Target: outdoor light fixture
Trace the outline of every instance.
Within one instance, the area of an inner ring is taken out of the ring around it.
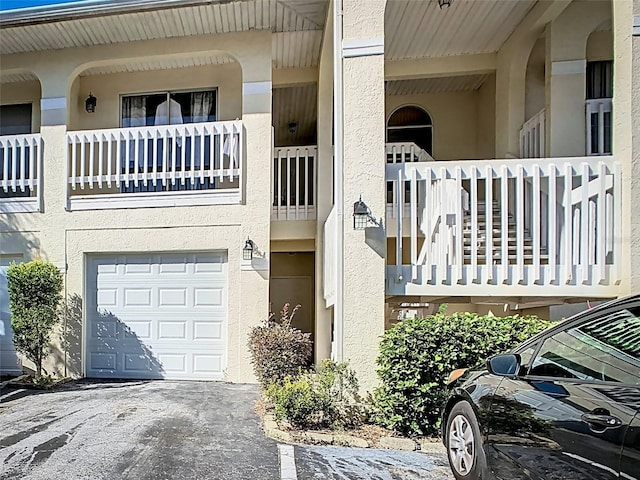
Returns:
[[[87,113],[94,113],[96,108],[97,103],[97,99],[90,91],[89,95],[85,101],[85,108]]]
[[[377,224],[371,215],[370,209],[368,207],[362,200],[361,196],[358,201],[354,203],[354,211],[353,215],[354,221],[354,230],[363,230],[367,227],[370,220]]]
[[[288,129],[290,134],[294,135],[297,133],[298,123],[296,122],[289,122],[288,125]]]
[[[247,239],[243,248],[243,260],[250,261],[253,257],[254,245],[253,241],[248,238]]]
[[[449,7],[451,6],[452,0],[438,0],[439,7],[442,9],[444,6]]]

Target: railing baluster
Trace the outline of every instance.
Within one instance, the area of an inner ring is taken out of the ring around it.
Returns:
[[[304,220],[309,220],[309,198],[310,194],[309,190],[309,176],[310,160],[309,149],[305,148],[304,160],[305,168],[304,190],[305,194],[304,195]]]
[[[564,185],[565,189],[564,194],[564,200],[563,204],[565,212],[565,257],[564,261],[565,265],[565,272],[564,279],[567,284],[573,280],[573,257],[572,253],[573,245],[573,226],[572,203],[572,182],[573,170],[570,163],[565,163],[565,174]]]
[[[149,187],[149,142],[152,138],[153,144],[152,142],[151,149],[152,160],[155,164],[156,151],[154,147],[156,142],[154,138],[155,134],[148,132],[144,132],[142,135],[144,144],[143,142],[144,157],[142,160],[142,183],[145,189]]]
[[[38,150],[37,145],[37,141],[35,137],[31,137],[27,140],[29,147],[29,161],[28,178],[27,183],[30,190],[35,188],[34,181],[36,177],[35,160],[35,156]]]
[[[280,147],[278,154],[278,187],[277,208],[278,206],[277,215],[279,220],[280,218],[282,209],[285,205],[286,195],[286,191],[283,196],[284,184],[282,175],[283,171],[283,164],[285,149]]]
[[[290,150],[286,148],[286,219],[289,220],[291,219],[290,215],[291,205],[291,158]]]
[[[556,206],[557,178],[556,166],[553,164],[549,164],[549,179],[548,188],[549,192],[548,239],[548,257],[549,281],[554,284],[557,280],[557,252],[556,248],[557,236],[556,228],[558,223]]]
[[[178,142],[177,138],[179,134],[179,129],[176,127],[174,127],[171,137],[171,185],[175,187],[178,180],[177,175],[177,162]],[[211,154],[210,156],[211,160],[213,157]]]
[[[199,158],[200,164],[200,180],[202,184],[204,184],[205,174],[205,164],[204,160],[205,150],[205,134],[204,130],[201,126],[199,127],[194,127],[197,135],[198,133],[198,129],[200,129],[200,136],[199,134],[200,142],[200,160]]]
[[[536,283],[540,280],[540,264],[541,242],[541,222],[540,207],[541,199],[540,176],[540,168],[537,164],[533,166],[533,174],[532,209],[532,218],[533,216],[532,226],[529,233],[532,236],[533,250],[532,254],[533,258],[533,278],[529,280],[529,284]]]
[[[455,199],[455,213],[456,217],[455,228],[456,235],[455,233],[456,242],[455,247],[456,275],[456,279],[454,283],[459,283],[463,278],[464,255],[463,246],[464,246],[463,231],[463,223],[464,219],[463,215],[462,194],[462,171],[460,166],[455,167],[455,191],[451,193],[453,194]]]
[[[598,265],[598,283],[602,283],[606,278],[606,227],[607,221],[605,212],[606,202],[607,170],[607,165],[603,162],[598,162],[598,172],[599,176],[598,181],[599,190],[596,199],[597,204],[596,229],[598,237],[596,242],[597,248],[596,264]]]
[[[21,191],[25,193],[26,159],[26,143],[22,137],[16,141],[18,142],[20,153],[20,175],[19,186]]]
[[[102,189],[103,173],[104,151],[103,141],[103,137],[101,133],[98,133],[96,137],[97,137],[99,141],[98,150],[98,187]]]
[[[613,173],[614,177],[613,182],[613,201],[614,223],[614,228],[613,269],[610,284],[619,284],[621,280],[621,270],[620,265],[623,260],[622,253],[622,220],[621,216],[622,208],[622,188],[621,167],[620,163],[616,161],[613,166]]]
[[[597,153],[601,155],[604,154],[604,105],[601,101],[598,105],[598,151]]]
[[[410,190],[410,231],[411,239],[410,237],[411,275],[411,281],[416,280],[418,276],[417,259],[417,173],[415,167],[411,169]]]
[[[508,167],[502,164],[501,169],[501,224],[500,228],[501,234],[501,268],[502,274],[501,283],[506,283],[509,279],[509,257],[508,253],[509,231],[509,217],[508,206],[509,197],[508,193],[509,173]]]
[[[588,163],[583,163],[582,167],[581,190],[582,188],[581,215],[581,230],[580,235],[581,243],[580,248],[581,280],[580,278],[582,284],[587,284],[589,279],[590,261],[589,255],[590,249],[590,238],[593,234],[589,228],[589,175],[590,171]]]
[[[524,280],[524,263],[525,259],[524,250],[524,230],[525,212],[524,205],[525,201],[524,182],[524,169],[522,165],[518,165],[516,171],[516,212],[515,216],[516,228],[516,260],[517,282],[518,283]],[[539,229],[539,224],[535,227]]]
[[[470,250],[471,278],[472,281],[477,281],[479,277],[478,270],[478,172],[476,167],[472,165],[470,175],[470,205],[471,228],[470,237],[471,235]]]
[[[171,147],[169,136],[169,126],[165,126],[162,130],[163,153],[162,156],[162,170],[161,174],[163,187],[167,186],[169,159]],[[204,156],[204,148],[202,148],[201,151],[202,155]],[[204,157],[201,160],[201,163],[204,164]]]
[[[113,157],[112,155],[113,151],[113,147],[112,136],[108,132],[105,136],[107,143],[107,184],[108,188],[112,188],[112,178],[113,170],[112,166],[113,162]]]
[[[440,283],[444,283],[448,276],[447,273],[447,266],[450,262],[446,262],[448,239],[445,239],[444,231],[449,229],[447,222],[447,202],[445,185],[448,175],[445,167],[440,167],[440,182],[439,186],[440,200],[440,218],[438,238],[439,248],[440,253],[439,257],[437,279]]]
[[[403,280],[402,272],[403,260],[403,246],[402,242],[403,238],[403,228],[404,206],[404,195],[400,194],[398,197],[398,214],[397,225],[396,248],[396,269],[397,273],[396,275],[398,282]],[[398,182],[399,190],[404,184],[404,177],[402,169],[398,169],[397,184]]]
[[[186,135],[185,142],[190,144],[190,169],[189,167],[191,184],[190,185],[191,188],[195,188],[196,169],[195,158],[195,147],[196,145],[194,128],[192,126],[188,126],[186,130]]]
[[[294,199],[295,207],[295,219],[297,220],[299,219],[300,205],[301,204],[300,199],[300,166],[301,162],[300,151],[297,147],[295,150],[295,155],[294,159],[295,165],[295,201]]]
[[[114,139],[116,143],[116,154],[115,163],[116,173],[115,178],[116,176],[116,186],[120,186],[122,179],[121,175],[123,168],[121,164],[122,160],[122,140],[121,131],[118,131],[114,136],[112,133],[112,139]]]
[[[494,277],[493,272],[493,170],[491,166],[487,165],[486,168],[485,191],[485,217],[486,221],[485,232],[485,261],[487,268],[488,276],[487,281],[492,282]]]
[[[86,137],[83,133],[79,135],[80,141],[80,176],[79,181],[81,189],[84,189],[85,173],[85,165],[87,160],[85,155],[86,149],[85,144],[86,146]]]
[[[232,170],[233,164],[233,154],[232,150],[233,136],[233,132],[227,132],[225,137],[225,130],[223,126],[218,133],[219,137],[219,181],[222,183],[224,180],[224,143],[228,141],[229,151],[229,169]]]
[[[10,147],[10,143],[7,139],[6,143],[5,141],[1,144],[4,151],[3,170],[3,177],[2,179],[3,189],[6,194],[9,190],[9,163],[10,165],[9,157]]]
[[[95,137],[96,139],[95,133],[91,133],[87,135],[89,143],[89,149],[88,170],[89,174],[88,181],[89,188],[92,189],[94,188],[94,180],[95,182],[94,173],[95,151]]]

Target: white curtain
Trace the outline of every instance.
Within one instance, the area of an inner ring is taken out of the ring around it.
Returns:
[[[204,92],[195,92],[191,94],[191,110],[192,120],[194,123],[207,122],[212,110],[214,99],[214,91],[206,91]]]
[[[146,126],[146,97],[142,96],[133,96],[131,97],[124,97],[122,104],[122,127],[131,127]]]

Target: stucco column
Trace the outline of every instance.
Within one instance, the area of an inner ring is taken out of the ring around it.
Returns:
[[[363,391],[372,389],[377,383],[375,360],[378,354],[380,336],[384,333],[385,311],[385,256],[386,236],[383,228],[370,228],[365,231],[355,231],[353,227],[353,205],[360,197],[370,208],[373,218],[385,220],[385,156],[384,23],[385,0],[351,0],[344,3],[343,29],[344,133],[344,244],[343,357],[357,373]]]
[[[612,146],[614,158],[622,164],[622,255],[615,258],[621,269],[622,283],[622,294],[637,293],[640,289],[640,211],[636,207],[640,201],[640,28],[635,26],[640,24],[640,0],[615,0],[613,4],[612,21],[614,48],[614,74],[612,118]]]
[[[497,158],[508,158],[519,157],[519,132],[525,120],[525,94],[526,70],[528,58],[532,45],[528,42],[509,46],[500,50],[497,57],[496,80],[496,137],[495,152]]]
[[[546,99],[545,103],[546,115],[546,142],[547,154],[552,157],[584,156],[586,151],[586,121],[585,110],[586,88],[586,45],[589,36],[597,26],[609,18],[611,9],[611,2],[574,2],[546,28]]]
[[[240,319],[238,331],[238,344],[229,346],[229,368],[234,370],[230,377],[234,382],[248,382],[255,381],[251,366],[247,358],[239,358],[248,355],[247,342],[250,329],[267,318],[269,309],[270,208],[271,190],[270,174],[273,152],[272,131],[271,32],[261,32],[264,38],[256,44],[255,50],[246,53],[246,57],[239,53],[238,58],[242,68],[242,119],[245,131],[244,200],[246,207],[246,216],[242,223],[247,226],[244,238],[250,238],[255,245],[253,262],[244,262],[240,274]],[[251,312],[256,318],[245,318],[242,312]],[[240,241],[236,248],[240,251],[245,243]],[[231,272],[230,278],[239,278]]]
[[[332,127],[333,123],[333,110],[332,106],[333,88],[333,25],[330,7],[329,10],[320,59],[318,84],[317,137],[318,146],[317,171],[317,203],[316,207],[317,217],[315,262],[315,293],[316,297],[315,308],[315,363],[319,364],[321,360],[331,357],[331,326],[332,319],[331,310],[326,308],[324,297],[324,225],[332,207],[333,149]]]

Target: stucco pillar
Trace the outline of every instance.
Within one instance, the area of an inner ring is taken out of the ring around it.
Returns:
[[[386,235],[383,227],[357,231],[353,228],[353,205],[360,197],[370,208],[373,218],[385,220],[385,156],[384,23],[385,0],[351,0],[344,3],[343,29],[344,129],[344,238],[343,357],[356,372],[363,390],[371,390],[377,383],[375,360],[378,354],[380,336],[384,333],[385,311],[385,259]]]
[[[547,154],[552,157],[584,156],[586,151],[586,121],[585,110],[586,88],[586,46],[589,35],[603,22],[611,16],[611,1],[594,1],[592,2],[574,2],[546,28],[546,99],[545,103],[546,115],[546,142]]]
[[[497,158],[508,158],[519,157],[519,132],[525,120],[525,100],[526,70],[528,58],[532,45],[528,43],[512,45],[499,51],[497,58],[496,79],[496,142],[495,146]]]
[[[332,101],[333,93],[333,36],[332,7],[330,7],[324,34],[319,69],[318,87],[317,134],[318,150],[317,167],[317,199],[316,212],[317,218],[315,264],[316,309],[315,314],[315,363],[319,364],[321,360],[331,357],[331,337],[332,319],[331,310],[326,308],[324,297],[324,225],[332,207],[333,149],[332,127],[333,123],[333,105]]]
[[[245,238],[250,238],[254,243],[254,260],[248,263],[243,263],[240,277],[240,312],[252,312],[255,318],[246,318],[241,314],[238,330],[238,343],[234,349],[230,344],[229,357],[230,379],[235,382],[251,382],[255,380],[248,358],[239,358],[248,355],[247,340],[251,328],[267,318],[269,309],[269,272],[271,189],[270,175],[273,151],[272,130],[271,32],[259,32],[264,38],[257,42],[254,50],[246,52],[246,56],[239,54],[238,59],[242,68],[242,119],[245,131],[244,198],[251,221],[243,222],[246,227]],[[235,247],[240,251],[244,245],[242,241]],[[230,278],[239,278],[232,273]]]
[[[640,289],[640,211],[636,207],[640,201],[640,28],[634,26],[640,24],[640,0],[613,0],[612,20],[614,48],[614,74],[612,118],[612,146],[614,158],[622,164],[622,254],[615,259],[620,266],[622,277],[622,294],[637,293]]]

